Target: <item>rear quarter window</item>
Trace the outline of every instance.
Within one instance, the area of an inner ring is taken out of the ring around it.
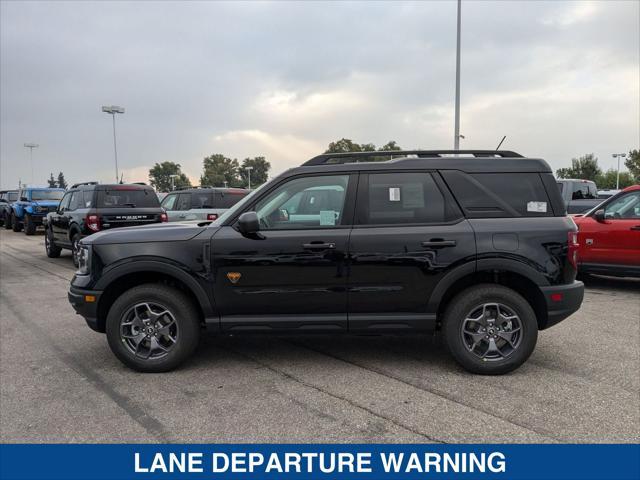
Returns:
[[[553,216],[554,212],[548,195],[539,173],[486,173],[468,174],[458,171],[443,171],[442,174],[453,193],[468,217],[475,218],[520,217],[536,217]]]
[[[239,191],[223,191],[215,192],[214,197],[214,207],[221,209],[227,209],[233,206],[237,203],[248,194],[248,191],[237,190]]]

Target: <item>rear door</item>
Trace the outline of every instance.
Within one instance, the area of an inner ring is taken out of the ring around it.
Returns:
[[[107,187],[97,192],[97,199],[96,208],[102,229],[108,229],[157,223],[161,221],[160,215],[161,211],[160,204],[156,194],[152,189],[126,185]]]
[[[348,294],[349,310],[349,327],[351,331],[426,329],[433,328],[436,313],[427,311],[428,300],[434,288],[445,274],[454,266],[475,260],[476,249],[473,230],[462,215],[439,176],[428,171],[400,171],[377,173],[361,173],[358,188],[355,224],[351,234],[349,247],[350,271]]]

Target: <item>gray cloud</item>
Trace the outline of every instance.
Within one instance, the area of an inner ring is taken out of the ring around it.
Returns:
[[[297,164],[340,136],[381,144],[393,138],[406,147],[445,148],[451,147],[455,37],[455,2],[302,3],[136,2],[1,2],[0,7],[0,147],[2,187],[14,186],[19,178],[29,182],[28,151],[21,145],[30,140],[42,145],[34,154],[38,183],[43,183],[50,172],[64,171],[69,180],[99,179],[107,182],[114,176],[110,117],[100,112],[100,105],[116,103],[128,110],[117,119],[120,163],[128,180],[145,180],[146,169],[156,161],[177,160],[194,179],[200,173],[202,156],[218,151],[240,157],[266,153],[276,172]],[[504,134],[508,136],[505,147],[548,159],[555,168],[568,164],[571,157],[594,151],[604,167],[612,166],[611,153],[639,147],[639,2],[463,2],[462,128],[465,147],[493,148]]]

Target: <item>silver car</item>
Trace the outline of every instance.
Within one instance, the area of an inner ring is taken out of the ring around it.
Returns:
[[[169,222],[177,221],[196,220],[216,220],[221,214],[240,200],[250,192],[249,190],[237,188],[194,188],[171,192],[163,198],[161,205],[166,211]]]

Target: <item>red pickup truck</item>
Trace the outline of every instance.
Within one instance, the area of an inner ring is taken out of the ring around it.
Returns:
[[[640,277],[640,185],[634,185],[623,190],[592,209],[582,216],[573,217],[578,227],[578,268],[580,273],[593,273],[620,276],[633,276]]]

